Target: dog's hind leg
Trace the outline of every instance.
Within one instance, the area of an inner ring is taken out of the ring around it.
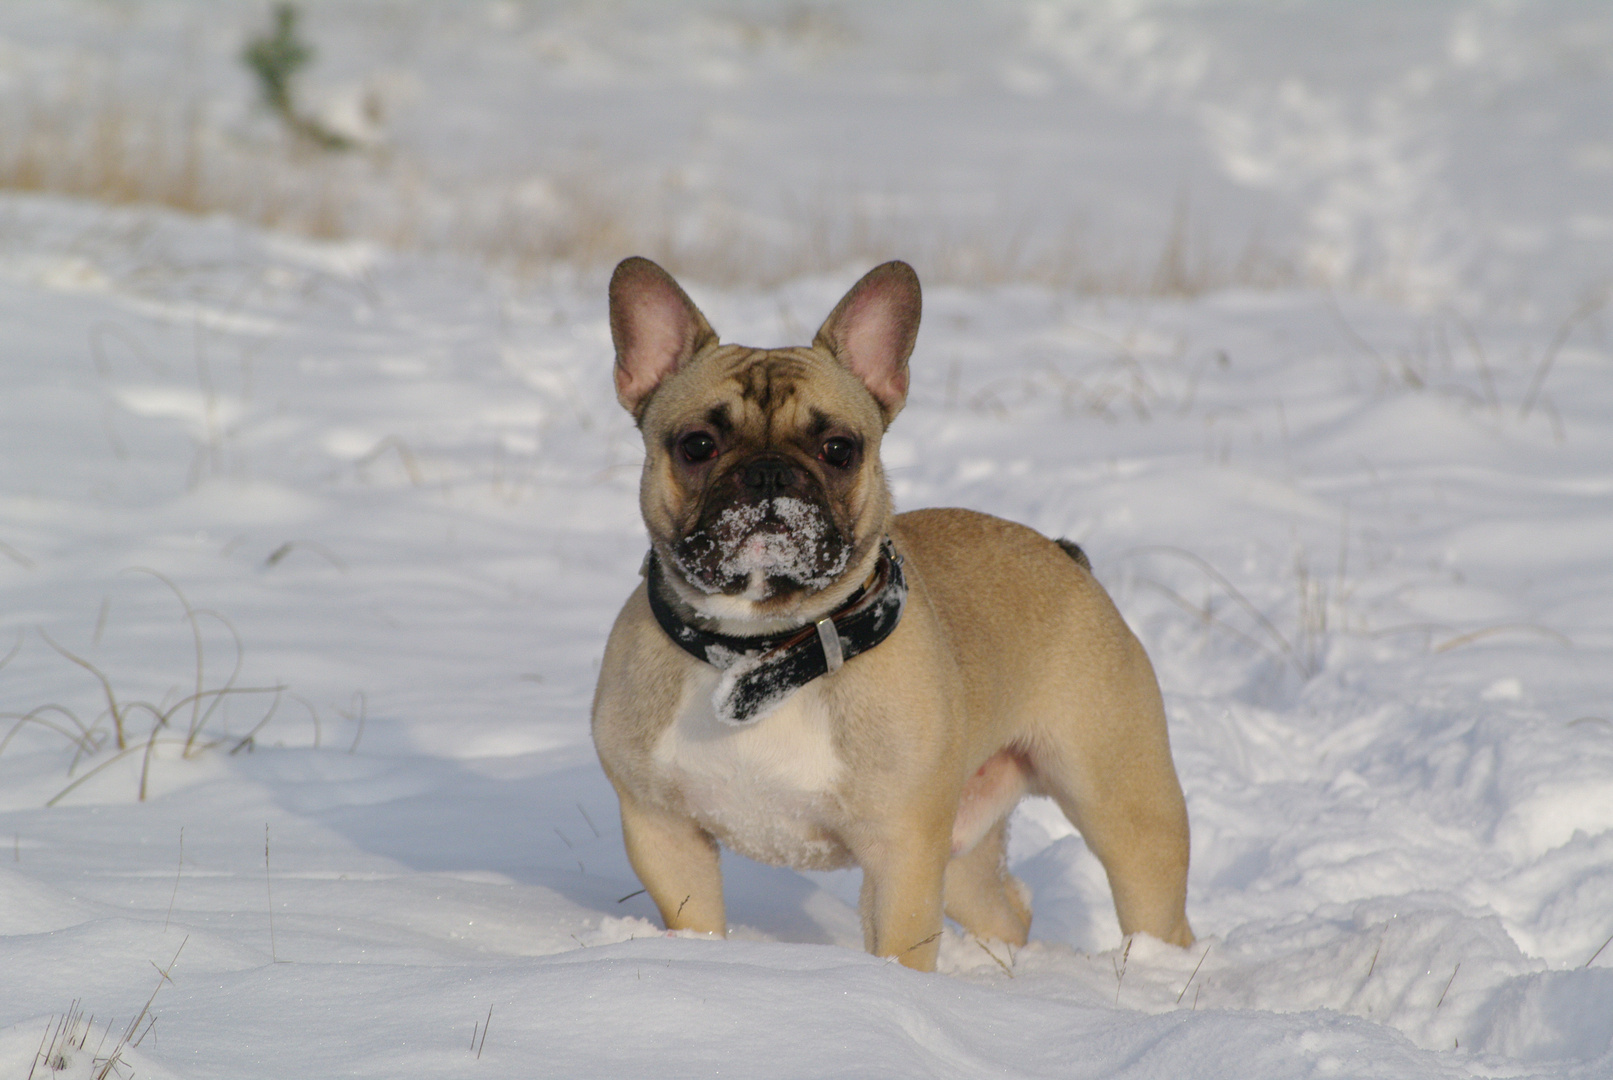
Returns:
[[[1186,948],[1194,940],[1185,912],[1189,838],[1185,805],[1164,738],[1162,718],[1159,738],[1135,737],[1101,746],[1087,745],[1078,759],[1048,746],[1033,758],[1039,788],[1054,798],[1106,871],[1123,935],[1141,932]]]
[[[944,882],[945,914],[978,938],[1003,941],[1016,946],[1026,944],[1031,918],[1028,891],[1020,881],[1007,873],[1005,857],[1007,820],[1004,816],[970,850],[954,856],[947,865]]]

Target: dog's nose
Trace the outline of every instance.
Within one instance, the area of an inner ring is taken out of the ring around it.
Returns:
[[[748,463],[743,471],[742,479],[745,486],[757,494],[765,497],[779,494],[792,486],[794,479],[794,470],[788,462],[775,458],[761,458]]]

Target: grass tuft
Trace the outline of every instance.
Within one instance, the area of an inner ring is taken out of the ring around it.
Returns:
[[[155,1025],[157,1017],[150,1011],[163,985],[172,982],[171,972],[188,939],[187,935],[166,968],[157,968],[159,981],[141,1010],[125,1028],[109,1052],[103,1054],[106,1039],[112,1034],[113,1021],[109,1019],[95,1050],[91,1052],[87,1069],[80,1070],[76,1068],[96,1027],[94,1015],[84,1015],[81,1000],[75,999],[63,1015],[48,1022],[39,1048],[33,1058],[27,1080],[73,1069],[76,1075],[87,1075],[93,1080],[134,1080],[134,1072],[124,1073],[129,1064],[124,1057],[126,1051],[139,1046]]]
[[[40,726],[61,736],[75,749],[68,767],[69,782],[45,803],[49,807],[119,762],[135,754],[142,755],[136,799],[146,800],[156,750],[160,746],[177,747],[183,760],[228,743],[232,754],[253,747],[256,735],[275,717],[286,686],[238,686],[246,655],[242,639],[230,621],[217,611],[194,607],[176,583],[158,571],[137,566],[130,571],[150,575],[166,585],[178,601],[190,633],[194,657],[190,691],[170,702],[160,704],[121,695],[110,675],[92,661],[60,644],[42,627],[36,627],[37,636],[55,653],[94,677],[105,705],[88,724],[68,706],[56,703],[40,704],[25,712],[0,713],[0,720],[14,721],[0,738],[0,754],[26,725]],[[272,696],[263,714],[243,736],[216,731],[225,703],[232,698]],[[209,680],[203,618],[222,626],[234,645],[234,658],[228,677],[221,682]],[[107,750],[112,752],[75,777],[80,762],[93,760]],[[0,664],[2,669],[23,646],[22,637]],[[99,638],[107,606],[103,606],[96,631]],[[137,732],[141,718],[150,725]]]

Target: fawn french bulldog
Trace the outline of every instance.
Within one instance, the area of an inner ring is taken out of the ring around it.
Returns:
[[[602,765],[619,796],[628,858],[669,928],[726,933],[719,844],[764,862],[817,870],[855,864],[864,871],[860,906],[866,949],[922,970],[934,969],[944,913],[978,937],[1024,944],[1031,919],[1028,892],[1005,868],[1006,817],[1025,793],[1051,795],[1105,867],[1123,933],[1144,932],[1184,947],[1194,940],[1184,911],[1190,833],[1151,662],[1072,542],[1050,540],[1024,526],[960,508],[894,514],[880,460],[881,437],[904,403],[921,306],[919,280],[904,262],[874,268],[837,304],[810,345],[767,350],[724,344],[678,284],[652,261],[631,257],[617,266],[609,290],[617,395],[642,432],[646,454],[639,500],[651,543],[643,577],[610,632],[593,705],[593,735]]]

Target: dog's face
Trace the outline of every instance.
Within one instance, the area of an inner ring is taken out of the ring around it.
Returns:
[[[766,611],[788,606],[792,599],[830,587],[850,566],[860,540],[881,527],[888,511],[878,453],[882,417],[861,384],[837,365],[805,349],[765,351],[729,346],[715,349],[666,386],[644,412],[647,461],[640,502],[653,538],[681,579],[707,596],[737,597]]]
[[[629,259],[618,267],[610,288],[618,397],[637,419],[646,443],[640,505],[654,546],[678,594],[704,616],[750,623],[794,622],[834,603],[863,579],[892,511],[878,455],[882,433],[906,398],[906,362],[916,334],[920,302],[917,278],[905,264],[889,263],[871,272],[843,298],[809,347],[766,350],[720,344],[707,322],[669,275],[645,259]]]

